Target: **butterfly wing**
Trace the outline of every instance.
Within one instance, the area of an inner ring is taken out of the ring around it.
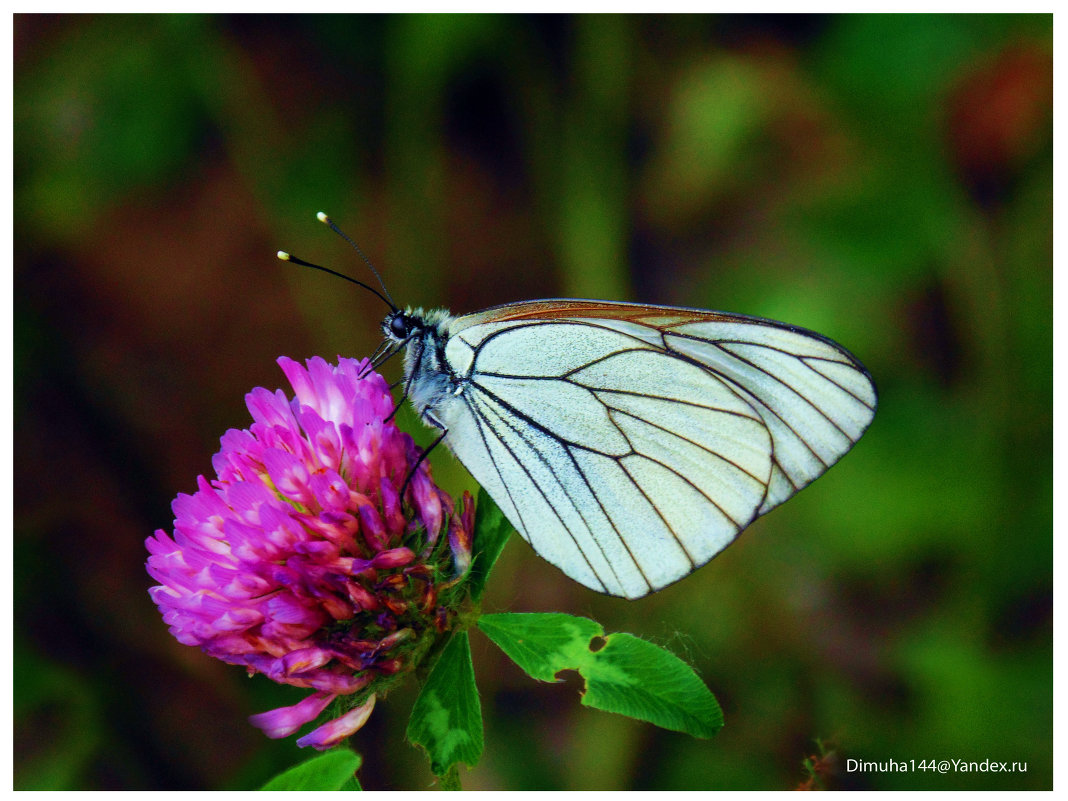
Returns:
[[[438,410],[449,430],[448,445],[536,551],[572,578],[600,592],[638,599],[692,572],[729,544],[745,526],[819,476],[857,441],[872,419],[877,399],[869,374],[852,355],[823,336],[772,321],[709,311],[589,301],[561,300],[511,304],[454,320],[444,354],[453,372],[468,379],[463,391]]]

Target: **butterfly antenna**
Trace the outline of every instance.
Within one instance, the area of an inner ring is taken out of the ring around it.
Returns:
[[[395,311],[397,307],[393,301],[381,277],[369,259],[354,241],[343,232],[325,213],[320,211],[316,216],[323,223],[352,246],[364,261],[377,279],[388,301]]]
[[[343,279],[360,286],[371,292],[389,306],[392,311],[396,312],[398,309],[391,299],[390,299],[372,287],[360,281],[342,273],[333,270],[304,260],[294,256],[284,251],[278,251],[277,256],[280,260],[289,262],[324,272]]]

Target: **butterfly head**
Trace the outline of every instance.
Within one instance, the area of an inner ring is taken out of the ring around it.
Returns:
[[[448,324],[453,318],[447,310],[439,309],[425,311],[421,308],[408,307],[404,309],[395,309],[383,319],[381,327],[386,338],[399,345],[410,343],[421,338],[423,334],[429,333],[438,338],[448,338]]]

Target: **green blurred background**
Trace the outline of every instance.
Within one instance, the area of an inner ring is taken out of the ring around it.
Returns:
[[[722,701],[728,725],[706,742],[579,706],[577,679],[537,685],[478,635],[472,636],[488,746],[464,787],[513,789],[796,788],[819,737],[840,757],[832,788],[1051,788],[1052,776],[1052,16],[759,16],[16,16],[14,21],[15,785],[22,788],[251,788],[308,754],[253,730],[245,717],[304,696],[173,642],[148,596],[143,538],[172,522],[171,498],[194,489],[227,427],[246,427],[245,392],[284,383],[275,357],[366,356],[377,343],[381,303],[344,282],[276,261],[278,247],[366,279],[363,264],[313,216],[327,210],[375,261],[398,301],[464,312],[528,297],[581,296],[705,307],[778,318],[822,332],[854,351],[876,376],[881,404],[872,428],[842,463],[693,576],[639,603],[601,597],[569,581],[513,537],[490,587],[487,610],[571,611],[667,645],[692,663]],[[412,688],[392,694],[352,743],[365,756],[364,787],[421,789],[433,781],[422,755],[403,741]],[[1024,773],[847,773],[847,759],[1027,761]],[[442,448],[433,459],[437,478],[457,493],[471,480]],[[428,441],[408,413],[400,423]]]

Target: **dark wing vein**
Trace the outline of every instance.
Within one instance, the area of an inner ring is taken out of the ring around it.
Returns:
[[[582,506],[572,498],[563,484],[558,479],[557,484],[582,520],[587,529],[591,534],[591,538],[597,546],[620,586],[623,587],[623,582],[615,572],[611,562],[602,545],[593,534],[593,530],[586,517],[582,512]],[[612,521],[592,486],[570,452],[570,445],[546,430],[542,429],[545,436],[551,440],[558,443],[566,454],[581,477],[591,495],[597,502],[608,521]],[[508,421],[505,417],[498,415],[501,421],[531,448],[551,475],[555,475],[550,462],[532,441],[517,427]],[[596,575],[596,571],[585,556],[584,550],[565,521],[557,514],[559,520],[574,542]],[[641,566],[631,552],[625,540],[616,532],[617,536],[638,569],[641,573]],[[480,391],[492,398],[503,406],[508,406],[501,399],[492,393],[480,387]],[[538,485],[538,490],[549,505],[553,506],[548,497],[547,493]],[[531,475],[532,482],[537,483]],[[646,578],[646,584],[651,585]],[[613,523],[613,531],[616,528]],[[528,416],[527,421],[531,422]]]
[[[626,539],[620,533],[612,516],[601,500],[582,468],[571,451],[572,447],[581,448],[582,446],[572,445],[561,443],[573,466],[580,476],[598,505],[613,530],[648,587],[652,591],[653,585],[646,575],[642,566],[632,551]],[[591,529],[591,538],[597,541]],[[611,560],[605,555],[606,560],[611,564]],[[620,580],[620,587],[624,586]],[[607,458],[614,459],[614,457],[608,456]]]
[[[691,570],[696,568],[696,563],[683,542],[663,515],[658,505],[645,491],[622,462],[623,457],[609,457],[614,461],[633,486],[646,500],[666,529],[675,540],[691,565]],[[648,581],[636,558],[635,562],[649,586],[652,590],[652,583]],[[634,450],[633,455],[637,455],[643,458],[651,458]],[[626,539],[620,538],[626,547]],[[628,554],[631,551],[627,546]]]
[[[551,438],[563,444],[572,445],[597,454],[607,456],[613,456],[592,448],[575,443],[558,436],[536,420],[501,398],[484,385],[480,384],[475,380],[470,380],[470,386],[497,402],[515,416],[523,420]],[[594,393],[586,387],[581,387],[589,392]],[[527,379],[526,375],[518,378]],[[479,375],[491,375],[487,374],[479,373]]]
[[[723,346],[717,342],[716,346],[736,359],[763,373],[791,391],[818,413],[840,432],[848,441],[852,442],[853,438],[841,428],[837,421],[828,415],[826,411],[814,402],[797,388],[776,374]],[[752,347],[762,347],[774,350],[779,350],[757,343],[743,343]],[[799,357],[793,354],[787,354],[794,359],[799,361]],[[813,370],[816,374],[821,376],[823,375]],[[825,461],[821,457],[820,462]],[[812,370],[807,364],[808,369]]]
[[[642,344],[644,348],[631,348],[636,350],[649,349],[654,349],[657,347],[638,337],[619,330],[610,326],[599,325],[580,318],[561,318],[552,321],[551,325],[574,325],[605,330]],[[482,372],[476,368],[479,355],[484,348],[496,338],[515,330],[525,328],[531,325],[538,325],[538,322],[524,321],[516,321],[516,324],[503,328],[490,334],[475,345],[463,339],[465,343],[472,347],[474,354],[472,362],[472,371]],[[663,342],[663,333],[654,328],[650,330],[657,330]],[[490,376],[493,373],[482,373]]]
[[[716,501],[695,484],[689,478],[661,460],[645,453],[635,450],[634,454],[648,459],[653,462],[661,465],[676,475],[688,484],[721,512],[725,518],[735,525],[736,529],[740,530],[743,525],[736,520]],[[641,421],[646,424],[658,429],[674,435],[683,440],[689,442],[704,451],[732,464],[734,464],[720,454],[705,447],[676,433],[645,419],[630,413],[615,409],[611,409],[610,414],[621,414]],[[736,465],[733,465],[738,469],[754,478],[760,485],[765,487],[765,494],[767,489],[767,484]],[[689,557],[689,553],[680,539],[679,543],[683,550]],[[622,463],[621,459],[626,457],[620,457],[619,465],[629,474],[625,467]],[[674,533],[669,524],[664,520],[665,525]],[[649,498],[655,509],[657,505]]]
[[[496,472],[502,486],[507,494],[512,507],[520,518],[520,524],[526,533],[528,529],[526,523],[522,518],[522,513],[512,494],[509,484],[505,479],[502,473],[488,441],[483,426],[490,424],[473,406],[469,398],[462,396],[465,406],[477,425],[479,434],[488,457]]]
[[[647,393],[633,390],[593,388],[567,378],[562,378],[566,381],[584,389],[592,391],[595,395],[599,392],[606,392],[655,400],[661,400],[696,408],[745,418],[760,423],[764,422],[757,412],[751,415],[733,410],[715,406],[710,406],[675,397]],[[675,358],[684,358],[683,354],[666,353],[665,355]],[[710,368],[695,361],[694,363],[707,372]],[[732,394],[739,397],[732,387],[726,387]],[[718,379],[718,374],[712,376]],[[746,405],[752,406],[746,400]]]
[[[826,469],[829,465],[797,429],[761,397],[747,388],[743,384],[711,367],[706,368],[725,379],[734,383],[749,394],[793,432],[798,439]],[[784,386],[826,418],[826,414],[796,389],[778,377],[761,367],[723,347],[717,342],[707,342],[736,360],[754,369],[767,375]],[[835,427],[841,430],[834,421],[827,418]],[[852,441],[843,431],[842,434]]]
[[[723,454],[700,443],[677,431],[672,430],[631,412],[615,408],[601,401],[609,410],[609,417],[614,413],[623,414],[672,435],[729,464],[761,485],[766,486],[766,480],[752,474],[752,473]],[[726,411],[708,407],[697,407],[708,409],[712,411]],[[634,452],[644,456],[648,455],[634,449]],[[750,419],[754,419],[744,415],[738,415]],[[628,445],[631,441],[627,437]],[[754,422],[763,422],[759,419]]]
[[[793,351],[782,348],[775,345],[750,339],[722,338],[713,339],[674,330],[669,331],[674,336],[708,344],[727,344],[756,345],[795,358],[816,358],[850,367],[857,370],[860,364],[855,358],[834,341],[813,332],[779,324],[767,326],[769,327],[784,330],[810,340],[824,344],[845,358],[845,362],[823,356],[814,355],[804,356]],[[750,324],[761,324],[757,321],[750,320]]]
[[[607,586],[585,552],[584,548],[572,532],[570,528],[550,499],[548,494],[529,470],[517,456],[505,439],[497,430],[488,413],[480,409],[476,412],[472,410],[481,421],[485,421],[491,428],[503,447],[507,450],[526,475],[530,483],[539,493],[551,509],[563,528],[568,534],[583,557],[592,572],[603,586]],[[519,429],[510,423],[505,417],[493,412],[498,420],[519,436],[536,455],[549,472],[553,475],[553,470],[544,456]],[[473,384],[478,390],[510,410],[518,416],[524,419],[533,426],[540,429],[547,436],[552,437],[553,435],[541,428],[524,416],[517,412],[492,393],[480,386]],[[589,529],[589,525],[586,521],[580,506],[570,496],[559,480],[557,483],[572,506]],[[591,537],[601,551],[615,578],[618,586],[623,587],[623,583],[615,573],[614,568],[595,537]],[[596,497],[596,493],[590,488],[591,493]],[[532,535],[527,527],[528,537]],[[487,411],[492,411],[491,407],[486,407]],[[518,505],[513,503],[518,512]]]
[[[808,362],[811,361],[820,361],[847,366],[857,372],[859,375],[866,376],[866,373],[858,370],[855,365],[823,357],[822,356],[797,356],[800,361],[823,378],[836,386],[841,390],[852,397],[866,408],[874,412],[875,408],[872,404],[856,395],[853,391],[844,386],[832,377],[823,372]]]
[[[486,433],[483,426],[488,426],[492,429],[492,423],[477,410],[469,399],[465,397],[464,403],[475,421],[486,452],[511,503],[512,507],[520,518],[519,522],[528,541],[534,548],[532,529],[523,518],[523,513],[513,495],[509,483],[504,478],[493,452],[486,438]],[[591,572],[601,584],[603,590],[607,590],[607,586],[589,560],[581,546],[576,543],[577,548],[589,567]],[[508,451],[519,465],[527,472],[525,468],[501,437],[493,430],[492,432],[504,449]]]

